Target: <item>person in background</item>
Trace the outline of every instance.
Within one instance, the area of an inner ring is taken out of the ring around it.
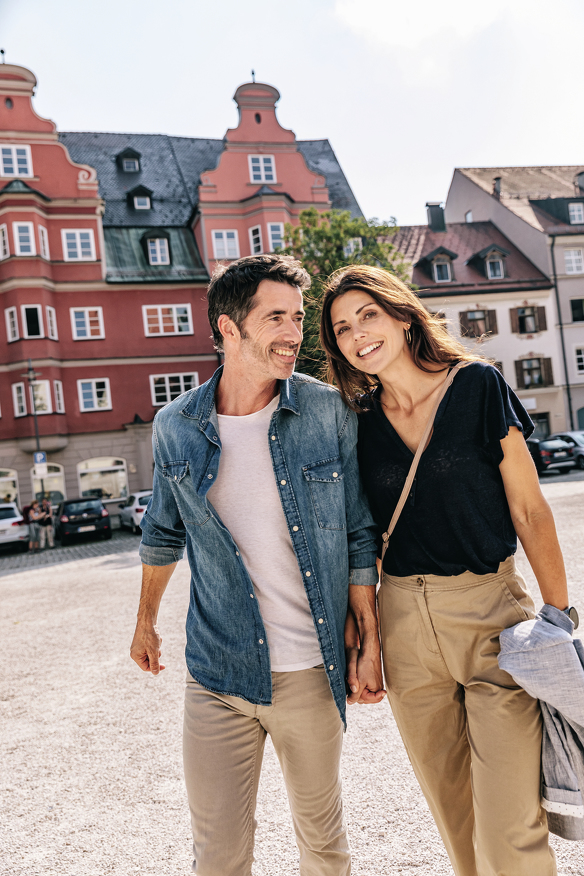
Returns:
[[[40,508],[38,500],[34,499],[31,504],[28,513],[29,537],[29,551],[36,552],[39,550],[40,527],[40,520],[43,515],[43,513]]]
[[[545,603],[570,612],[565,569],[552,514],[541,492],[535,468],[525,441],[534,428],[523,406],[498,370],[450,336],[410,289],[388,271],[357,265],[335,273],[329,280],[323,303],[321,336],[333,377],[346,403],[360,411],[358,452],[362,479],[379,532],[385,535],[428,421],[453,366],[463,363],[440,403],[408,497],[385,553],[379,593],[379,614],[384,671],[389,700],[411,762],[438,827],[457,876],[552,876],[557,872],[540,795],[542,724],[539,705],[498,666],[500,632],[534,616],[534,603],[514,560],[518,536],[537,579]]]
[[[39,520],[40,530],[40,549],[43,550],[48,540],[49,548],[54,548],[54,535],[52,513],[52,507],[48,496],[45,494],[40,506],[40,509],[43,515]]]

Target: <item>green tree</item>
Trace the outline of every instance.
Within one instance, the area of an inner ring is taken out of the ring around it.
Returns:
[[[282,251],[299,259],[312,278],[312,287],[305,301],[306,315],[304,323],[304,340],[297,363],[297,370],[320,378],[324,377],[325,357],[320,347],[319,336],[320,314],[325,282],[329,275],[339,268],[353,264],[373,265],[387,269],[404,281],[409,281],[408,266],[390,240],[398,229],[393,218],[386,223],[380,222],[376,219],[352,218],[350,212],[334,210],[319,212],[314,206],[300,213],[300,225],[286,224],[285,235],[289,245]]]

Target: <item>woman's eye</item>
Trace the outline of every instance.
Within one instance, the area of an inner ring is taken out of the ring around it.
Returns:
[[[338,336],[339,336],[347,330],[347,327],[342,327],[338,330],[337,335]]]
[[[377,315],[377,312],[375,311],[369,311],[364,314],[365,318],[372,317]]]

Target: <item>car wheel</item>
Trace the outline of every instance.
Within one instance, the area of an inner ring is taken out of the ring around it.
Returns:
[[[576,463],[578,469],[583,470],[584,470],[584,455],[581,454],[577,456]]]

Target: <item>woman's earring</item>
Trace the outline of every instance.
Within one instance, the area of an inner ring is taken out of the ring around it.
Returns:
[[[404,329],[405,333],[406,341],[408,345],[411,345],[412,338],[411,337],[410,327],[409,326]]]

